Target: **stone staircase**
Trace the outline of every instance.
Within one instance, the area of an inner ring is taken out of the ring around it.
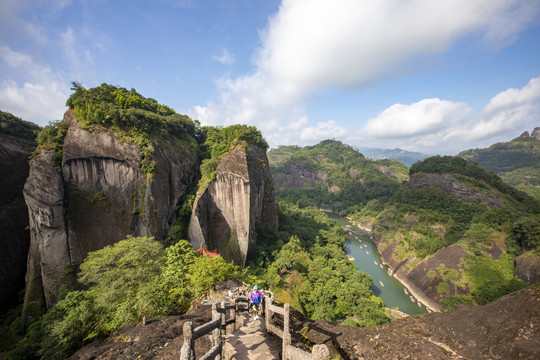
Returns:
[[[224,336],[225,341],[222,354],[224,360],[279,360],[280,358],[281,340],[267,333],[265,327],[264,321],[260,319],[256,320],[246,314],[238,315],[237,324],[238,328],[229,335]]]

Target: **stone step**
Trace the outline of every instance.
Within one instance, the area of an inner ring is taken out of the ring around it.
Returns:
[[[229,360],[233,359],[238,360],[280,360],[281,340],[268,334],[265,329],[264,319],[253,320],[253,317],[243,316],[239,316],[238,321],[240,327],[231,334],[225,336],[225,341],[222,355],[224,360]]]

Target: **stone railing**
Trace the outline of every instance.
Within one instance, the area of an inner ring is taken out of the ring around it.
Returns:
[[[238,309],[238,304],[235,300],[235,304],[227,304],[223,301],[218,308],[218,302],[213,302],[212,307],[212,320],[194,329],[192,322],[186,322],[183,327],[184,343],[181,350],[180,360],[194,360],[194,346],[195,340],[212,332],[212,348],[199,359],[201,360],[220,359],[223,347],[222,332],[226,333],[228,327],[232,327],[231,333],[236,328],[236,312]],[[227,320],[227,313],[229,309],[230,316]]]
[[[290,326],[289,322],[290,318],[290,304],[284,304],[284,307],[279,307],[273,304],[273,297],[265,297],[265,312],[266,330],[283,339],[282,346],[282,360],[326,360],[330,359],[329,348],[325,345],[314,345],[311,353],[295,347],[291,343]],[[283,330],[271,322],[274,313],[281,314],[283,317]]]

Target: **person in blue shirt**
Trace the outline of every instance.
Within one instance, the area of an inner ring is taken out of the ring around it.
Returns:
[[[266,296],[260,292],[259,293],[258,286],[254,285],[253,290],[250,295],[250,300],[253,305],[254,313],[254,320],[255,320],[259,319],[259,315],[258,317],[260,307],[262,302],[262,299]]]

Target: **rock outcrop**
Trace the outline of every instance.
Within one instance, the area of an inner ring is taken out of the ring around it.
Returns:
[[[532,133],[531,136],[531,137],[536,139],[539,140],[540,140],[540,127],[535,127],[535,128]]]
[[[287,173],[288,176],[275,176],[275,185],[277,188],[296,189],[302,189],[307,185],[311,185],[319,183],[326,185],[328,185],[327,181],[328,177],[326,173],[322,171],[317,171],[300,166],[301,164],[288,163],[283,166],[283,170]]]
[[[153,159],[156,163],[156,172],[147,176],[141,169],[141,149],[137,144],[121,141],[110,131],[105,129],[91,131],[81,128],[72,110],[67,110],[63,121],[69,126],[62,150],[61,172],[53,164],[53,150],[44,150],[32,163],[24,193],[30,217],[31,241],[28,265],[25,309],[29,310],[45,304],[49,307],[55,303],[59,286],[65,282],[65,268],[67,264],[80,264],[89,252],[100,249],[123,239],[129,234],[137,236],[153,236],[160,240],[175,220],[175,212],[179,206],[180,199],[197,178],[198,158],[192,150],[167,144],[154,144]]]
[[[233,147],[222,157],[216,170],[215,180],[209,183],[206,189],[199,193],[195,201],[189,229],[189,236],[194,248],[198,249],[201,245],[208,248],[215,249],[226,259],[233,260],[239,265],[245,264],[249,243],[256,243],[256,228],[258,224],[266,228],[277,229],[277,213],[272,180],[266,155],[264,151],[254,145],[244,143]]]
[[[28,158],[35,147],[34,141],[19,138],[0,135],[0,185],[0,235],[0,313],[19,302],[19,294],[24,290],[27,254],[30,242],[30,235],[27,229],[29,223],[27,210],[23,196],[23,187],[29,172]]]
[[[540,281],[540,256],[536,255],[534,252],[530,251],[523,254],[516,258],[516,264],[514,272],[514,276],[523,280],[530,284],[534,284]]]
[[[446,193],[468,202],[477,201],[486,204],[489,208],[501,206],[504,204],[496,198],[497,190],[493,188],[489,189],[490,194],[486,194],[475,189],[458,180],[458,175],[449,173],[445,174],[434,174],[416,173],[411,176],[409,180],[408,188],[438,188],[442,190]]]

